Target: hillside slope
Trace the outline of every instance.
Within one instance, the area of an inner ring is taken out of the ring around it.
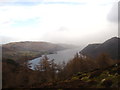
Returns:
[[[81,53],[88,56],[92,57],[96,57],[101,54],[103,53],[107,53],[112,59],[120,59],[120,55],[118,55],[119,53],[119,47],[118,47],[120,44],[120,38],[114,37],[110,39],[101,44],[90,44],[82,50],[81,50],[80,54]]]
[[[56,44],[45,42],[31,42],[25,41],[27,42],[15,42],[2,45],[2,50],[3,54],[2,52],[3,59],[11,59],[21,62],[23,59],[23,61],[26,60],[33,59],[33,58],[41,56],[43,54],[51,54],[57,51],[67,49],[67,47],[64,47],[58,44]]]
[[[88,72],[85,73],[79,72],[71,77],[68,77],[70,78],[63,81],[57,82],[47,83],[35,86],[35,87],[40,88],[87,88],[92,89],[93,87],[93,90],[96,88],[106,88],[108,90],[118,90],[118,89],[120,85],[120,63],[118,64],[116,64],[108,67],[104,69],[98,69]]]
[[[2,70],[3,76],[2,80],[3,84],[2,84],[3,89],[6,88],[13,88],[20,89],[20,88],[24,90],[26,88],[43,88],[41,89],[48,88],[48,89],[55,88],[86,88],[84,89],[88,88],[94,90],[91,88],[106,88],[106,90],[118,90],[118,89],[120,85],[120,63],[114,64],[109,66],[105,68],[101,68],[90,70],[92,71],[84,72],[77,72],[70,76],[65,79],[61,79],[61,80],[58,79],[50,81],[44,81],[48,78],[45,73],[36,70],[34,71],[27,68],[19,64],[12,60],[4,60],[2,64],[3,66]],[[50,74],[51,73],[47,74],[50,75]]]

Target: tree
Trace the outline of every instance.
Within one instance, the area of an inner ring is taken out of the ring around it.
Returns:
[[[114,63],[113,62],[108,55],[109,54],[103,53],[102,54],[101,53],[97,59],[98,64],[100,68],[105,68],[110,65]]]
[[[54,59],[50,61],[50,73],[52,81],[56,78],[55,75],[56,77],[57,65],[54,61]]]

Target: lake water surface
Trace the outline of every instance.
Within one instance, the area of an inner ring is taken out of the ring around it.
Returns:
[[[76,53],[78,53],[79,51],[81,51],[81,48],[74,48],[74,49],[66,49],[67,50],[57,51],[57,53],[54,54],[50,54],[46,56],[49,58],[49,60],[51,60],[54,59],[55,63],[59,64],[58,63],[62,63],[63,61],[68,62],[69,60],[73,59]],[[29,61],[28,61],[28,64],[30,64],[29,66],[29,68],[33,69],[34,70],[34,68],[36,65],[39,65],[39,63],[42,58],[44,55],[42,55],[42,57],[39,57]],[[30,64],[31,63],[31,64]]]

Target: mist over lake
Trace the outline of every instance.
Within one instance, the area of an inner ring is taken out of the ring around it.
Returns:
[[[54,54],[50,54],[46,56],[50,59],[48,60],[53,60],[54,58],[55,63],[58,63],[56,64],[61,63],[64,61],[67,62],[70,60],[74,58],[75,54],[79,52],[79,50],[80,52],[82,48],[75,48],[73,49],[69,49],[58,51],[56,51],[58,52]],[[43,54],[42,57],[39,57],[32,60],[28,61],[28,64],[31,64],[29,65],[31,69],[35,69],[34,68],[37,64],[38,66],[40,61],[44,56]]]

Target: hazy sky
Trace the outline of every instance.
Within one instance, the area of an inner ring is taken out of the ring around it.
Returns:
[[[118,7],[117,5],[119,0],[0,0],[0,36],[1,38],[0,43],[6,43],[14,41],[45,41],[58,43],[79,44],[85,44],[97,42],[102,42],[114,36],[118,36],[118,21],[117,23],[118,18],[117,11]]]

